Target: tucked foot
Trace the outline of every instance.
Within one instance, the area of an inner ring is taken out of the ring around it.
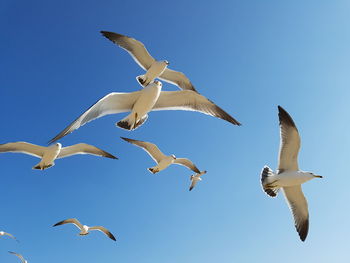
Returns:
[[[149,171],[154,174],[159,172],[159,168],[148,168]]]

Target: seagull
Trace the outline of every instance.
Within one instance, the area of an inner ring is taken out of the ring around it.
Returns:
[[[280,145],[278,165],[278,168],[275,174],[268,166],[264,167],[261,174],[261,182],[263,190],[271,197],[277,196],[279,189],[282,188],[286,200],[293,215],[295,226],[301,240],[305,241],[308,233],[309,223],[309,217],[307,201],[302,191],[301,184],[315,178],[322,178],[322,176],[300,170],[298,166],[298,154],[300,147],[300,137],[296,126],[290,115],[280,106],[278,106],[279,114],[280,136]]]
[[[0,231],[0,236],[5,236],[6,235],[10,237],[18,242],[18,241],[12,234],[2,231]]]
[[[15,255],[20,259],[22,263],[28,263],[28,261],[24,259],[22,255],[15,252],[9,251],[8,252]]]
[[[43,170],[54,166],[54,160],[78,154],[88,154],[105,157],[113,159],[117,159],[118,158],[94,146],[85,143],[81,143],[66,147],[62,147],[61,143],[56,143],[50,146],[46,147],[33,144],[25,142],[10,142],[12,143],[0,144],[0,153],[7,152],[16,152],[23,153],[37,157],[42,159],[39,163],[32,168],[37,169]]]
[[[151,168],[148,168],[149,171],[154,174],[159,172],[163,170],[172,164],[176,164],[180,165],[185,166],[193,171],[197,173],[201,173],[201,172],[189,159],[183,158],[176,158],[175,155],[171,155],[167,156],[163,154],[155,144],[148,142],[121,137],[124,140],[141,148],[146,151],[157,164],[157,165]]]
[[[101,226],[95,226],[91,227],[84,225],[83,225],[75,218],[70,218],[72,219],[67,219],[59,222],[54,225],[53,226],[53,227],[66,224],[73,224],[81,230],[82,231],[78,234],[81,235],[88,235],[89,233],[89,231],[97,230],[102,232],[106,235],[111,239],[115,241],[116,241],[116,239],[111,232],[107,229]]]
[[[241,125],[240,123],[218,106],[203,96],[193,91],[188,90],[178,91],[161,91],[162,83],[159,81],[154,81],[142,90],[129,93],[118,93],[114,92],[107,95],[98,101],[75,120],[67,127],[52,139],[51,138],[50,143],[54,142],[58,140],[87,123],[91,121],[106,115],[132,111],[123,119],[115,124],[119,127],[128,130],[134,130],[143,124],[148,119],[148,112],[152,111],[167,110],[175,110],[196,111],[225,120],[235,125]]]
[[[196,91],[196,90],[188,78],[181,72],[175,71],[168,68],[169,62],[166,60],[160,61],[156,61],[149,53],[143,44],[139,41],[133,38],[123,35],[116,33],[105,31],[101,31],[102,35],[128,52],[139,66],[145,70],[146,74],[137,77],[138,82],[143,86],[146,86],[150,83],[156,78],[158,78],[178,86],[179,87],[184,90],[191,90]]]
[[[202,181],[202,180],[201,176],[207,173],[207,171],[203,171],[199,173],[194,174],[196,175],[191,175],[190,180],[191,180],[191,184],[189,190],[190,191],[194,188],[198,181]]]

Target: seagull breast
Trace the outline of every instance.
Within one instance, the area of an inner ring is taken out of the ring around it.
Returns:
[[[135,103],[132,110],[133,113],[137,113],[138,117],[139,118],[140,118],[147,114],[153,107],[157,101],[160,95],[162,85],[161,82],[157,81],[152,83],[147,86],[141,91],[141,95]]]

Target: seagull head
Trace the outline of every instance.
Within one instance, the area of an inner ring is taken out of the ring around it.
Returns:
[[[58,149],[61,149],[62,148],[62,144],[60,143],[56,143],[52,146]]]
[[[154,84],[156,84],[158,86],[162,87],[162,83],[160,81],[156,80],[155,79]]]

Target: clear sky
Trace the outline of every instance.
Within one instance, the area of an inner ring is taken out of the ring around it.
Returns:
[[[22,242],[18,243],[6,238],[0,238],[0,262],[19,262],[8,250],[22,253],[30,263],[95,262],[189,263],[272,262],[349,262],[349,175],[348,170],[350,141],[349,131],[350,5],[349,1],[146,1],[31,1],[1,0],[0,5],[0,80],[1,142],[24,141],[43,145],[102,96],[114,91],[129,92],[141,89],[134,77],[144,73],[127,53],[100,35],[99,30],[113,31],[140,39],[156,59],[168,59],[171,68],[185,72],[199,92],[218,104],[244,125],[239,128],[219,119],[193,112],[153,112],[142,127],[130,133],[114,126],[125,114],[109,116],[90,123],[62,139],[61,144],[68,145],[83,142],[95,145],[118,156],[119,161],[91,156],[77,156],[56,161],[56,166],[45,171],[31,170],[39,160],[33,157],[19,154],[0,154],[1,211],[0,228],[14,234]],[[302,186],[309,203],[310,221],[309,235],[305,243],[301,242],[294,228],[291,215],[282,195],[274,200],[266,196],[260,188],[260,172],[265,163],[276,169],[279,140],[277,105],[283,106],[295,120],[302,138],[302,147],[299,157],[299,168],[321,174],[325,178],[311,181]],[[155,142],[166,153],[192,159],[199,168],[209,171],[192,192],[188,192],[190,171],[181,166],[172,166],[157,175],[152,175],[146,170],[155,164],[143,151],[121,140],[120,136]],[[114,242],[97,232],[81,238],[74,226],[51,227],[55,222],[75,216],[88,225],[102,225],[110,229],[119,241]],[[175,86],[164,83],[163,90],[176,90]]]

